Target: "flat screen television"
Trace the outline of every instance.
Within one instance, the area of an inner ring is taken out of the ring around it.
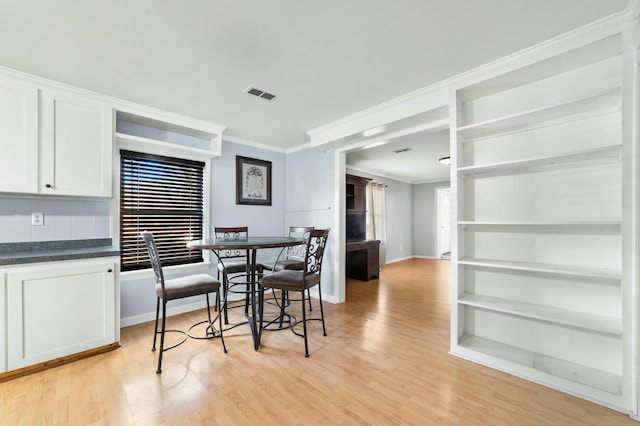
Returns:
[[[346,241],[361,241],[366,239],[366,222],[365,213],[359,214],[346,214]]]

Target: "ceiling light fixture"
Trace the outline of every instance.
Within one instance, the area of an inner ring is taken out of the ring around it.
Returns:
[[[413,149],[408,147],[406,148],[404,148],[392,151],[392,152],[397,154],[410,151]]]
[[[384,145],[389,143],[389,141],[385,141],[380,141],[371,143],[363,146],[362,149],[368,149]]]
[[[450,156],[446,156],[438,159],[439,162],[446,165],[450,165],[451,163],[451,161]]]
[[[380,134],[381,133],[385,131],[387,126],[380,126],[362,132],[362,136],[365,137],[369,137]]]

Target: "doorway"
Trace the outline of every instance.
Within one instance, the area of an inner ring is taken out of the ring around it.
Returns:
[[[436,189],[436,219],[437,225],[436,248],[436,258],[446,259],[450,260],[451,256],[451,214],[450,191],[450,187],[441,187]]]

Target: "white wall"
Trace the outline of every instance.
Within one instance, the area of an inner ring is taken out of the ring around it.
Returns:
[[[299,151],[287,155],[287,179],[286,183],[287,197],[286,218],[287,226],[312,226],[316,228],[331,228],[323,261],[322,278],[322,288],[324,300],[335,301],[336,291],[334,280],[334,266],[337,261],[332,245],[338,231],[334,226],[334,154],[311,148]]]
[[[214,158],[212,162],[211,185],[211,226],[248,226],[250,235],[260,236],[286,235],[285,204],[287,196],[286,190],[287,162],[285,154],[230,142],[223,141],[221,157]],[[236,205],[236,155],[272,162],[272,206]]]
[[[437,231],[437,211],[436,188],[443,187],[449,187],[449,180],[441,182],[418,184],[413,184],[413,233],[414,237],[412,250],[414,256],[431,258],[436,257]]]
[[[11,197],[0,196],[0,243],[50,241],[111,238],[110,227],[110,200],[79,200]],[[44,226],[31,226],[31,212],[42,212],[44,216]]]

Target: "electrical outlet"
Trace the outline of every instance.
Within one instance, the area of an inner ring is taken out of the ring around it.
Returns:
[[[31,217],[31,222],[32,226],[43,226],[44,224],[44,216],[42,212],[32,212]]]

